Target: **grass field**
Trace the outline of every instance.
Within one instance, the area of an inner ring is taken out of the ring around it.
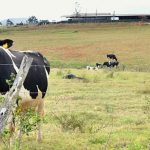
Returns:
[[[45,101],[45,106],[46,122],[43,126],[43,140],[41,144],[39,144],[35,141],[36,133],[32,132],[29,136],[23,136],[22,147],[23,150],[150,150],[150,73],[149,75],[150,67],[150,54],[149,49],[150,29],[150,25],[132,24],[127,24],[85,24],[63,25],[54,25],[43,28],[44,27],[31,27],[13,28],[0,30],[1,34],[1,39],[6,38],[12,38],[15,42],[13,49],[25,50],[28,49],[36,49],[45,55],[51,63],[51,73],[49,83],[49,87]],[[106,53],[114,53],[117,55],[121,65],[119,69],[104,69],[96,71],[89,71],[85,69],[85,65],[95,65],[95,62],[101,62],[106,61]],[[62,78],[69,73],[77,74],[77,76],[85,78],[85,80],[68,80]],[[4,149],[2,143],[0,148]],[[125,69],[121,66],[124,65]]]
[[[119,24],[84,24],[62,25],[53,25],[45,27],[16,27],[8,29],[0,29],[1,39],[6,38],[10,38],[15,41],[13,49],[25,50],[30,49],[39,51],[47,57],[51,63],[52,67],[66,67],[81,68],[87,65],[95,64],[95,62],[102,62],[107,61],[106,56],[107,53],[113,53],[117,55],[119,60],[120,64],[125,66],[131,68],[135,69],[140,68],[139,70],[143,71],[150,70],[149,52],[150,47],[149,43],[150,35],[150,26],[138,23],[136,24],[121,23]]]

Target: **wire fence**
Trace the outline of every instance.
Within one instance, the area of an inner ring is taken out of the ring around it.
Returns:
[[[150,72],[150,64],[136,64],[138,65],[134,64],[133,65],[129,64],[131,65],[123,64],[122,63],[117,67],[113,67],[109,68],[111,67],[106,67],[98,68],[99,70],[104,69],[112,69],[110,70],[117,69],[119,71],[130,71],[145,72]],[[31,67],[50,67],[51,69],[55,67],[52,66],[46,65],[38,65],[34,64],[34,66],[32,63]],[[0,64],[0,66],[14,66],[14,64]],[[67,67],[68,68],[62,67],[58,68],[61,69],[70,69]],[[15,64],[19,69],[20,65],[21,64]],[[85,68],[86,69],[88,65],[84,67],[83,66],[79,69]],[[77,69],[79,68],[75,68],[74,67],[72,68]]]
[[[48,65],[32,65],[29,67],[51,67]],[[12,64],[0,64],[0,66],[15,66]],[[16,66],[20,66],[20,64],[15,64]]]
[[[87,84],[86,86],[85,84],[86,91],[78,89],[77,91],[73,90],[72,90],[71,86],[73,86],[77,84],[82,84],[79,82],[75,82],[77,81],[71,82],[70,86],[64,89],[63,87],[62,90],[60,85],[63,85],[66,79],[61,78],[64,82],[55,82],[55,83],[54,87],[56,85],[58,89],[56,91],[49,93],[49,91],[45,92],[45,93],[49,94],[44,98],[46,99],[45,104],[45,108],[48,113],[46,113],[50,121],[48,123],[52,129],[49,129],[50,133],[45,131],[44,135],[48,135],[46,136],[60,132],[60,129],[66,129],[70,130],[70,125],[71,127],[77,124],[75,123],[79,121],[79,127],[82,126],[82,127],[85,131],[84,132],[89,134],[94,137],[94,134],[104,135],[102,134],[105,133],[106,143],[104,143],[104,145],[103,149],[108,149],[109,145],[112,141],[116,128],[118,129],[122,127],[120,122],[122,121],[121,119],[125,117],[124,121],[128,115],[126,117],[125,115],[118,121],[117,119],[119,118],[117,112],[119,108],[120,105],[118,103],[118,109],[115,105],[117,104],[116,101],[118,94],[122,94],[122,95],[126,94],[127,91],[123,90],[115,91],[116,90],[111,91],[111,86],[110,89],[104,90],[101,88],[92,90],[88,90]],[[102,103],[102,100],[99,100],[99,103],[95,101],[99,92],[101,92],[105,95],[110,96],[109,103],[106,102]],[[35,92],[29,91],[25,92],[21,91],[20,94],[24,96],[22,97],[25,99],[29,97],[29,93],[33,94],[37,94],[39,92]],[[133,105],[130,106],[132,107],[126,106],[126,110],[122,110],[132,114],[133,109]],[[87,100],[87,96],[86,95],[88,92],[88,97],[90,97],[90,93],[92,95],[91,100],[93,100],[93,103],[89,104],[89,99]],[[32,67],[44,67],[46,66],[40,65],[32,65]],[[77,95],[81,95],[81,100],[80,97],[77,100],[73,98]],[[106,80],[102,80],[97,83],[91,83],[93,84],[97,84],[102,85],[100,84]],[[11,65],[13,64],[0,64],[0,65],[5,66]],[[107,84],[108,82],[110,83],[114,81],[107,79]],[[116,95],[116,98],[111,97],[111,94]],[[73,132],[75,133],[77,129],[72,128]],[[139,101],[140,104],[141,102],[141,106],[142,108],[143,103],[144,102]],[[55,128],[52,124],[56,124]],[[83,124],[82,123],[82,122],[86,124],[87,124],[87,126]],[[138,67],[138,64],[134,66]],[[70,84],[70,82],[69,82],[65,84]],[[111,99],[113,99],[113,104],[111,100]],[[139,108],[140,112],[141,108]],[[51,90],[51,87],[50,89],[47,90]],[[144,65],[147,66],[147,64]],[[120,103],[122,103],[121,100]],[[56,75],[57,77],[57,72]],[[57,119],[57,124],[56,122]],[[118,122],[120,123],[119,125]]]

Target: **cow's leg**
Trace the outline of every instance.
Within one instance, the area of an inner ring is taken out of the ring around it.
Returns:
[[[40,100],[38,106],[37,111],[39,114],[41,120],[42,118],[44,115],[44,99]],[[41,127],[41,121],[37,124],[37,141],[40,142],[41,142],[42,138]]]

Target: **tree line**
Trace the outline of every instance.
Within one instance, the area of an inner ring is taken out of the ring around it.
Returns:
[[[46,25],[50,23],[49,20],[38,20],[37,17],[33,16],[32,16],[28,18],[26,22],[26,23],[21,22],[16,24],[17,25],[22,25],[26,24],[33,25]],[[14,26],[15,25],[13,21],[11,19],[7,19],[6,22],[6,26]],[[0,22],[0,25],[2,25],[2,22]]]

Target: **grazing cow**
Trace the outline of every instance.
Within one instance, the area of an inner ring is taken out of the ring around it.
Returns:
[[[1,46],[7,49],[8,48],[10,48],[13,44],[13,40],[9,39],[4,39],[6,40],[0,40],[0,46]]]
[[[10,87],[11,86],[6,83],[6,80],[9,80],[12,73],[17,74],[19,68],[22,60],[25,55],[26,55],[33,58],[33,61],[30,68],[26,78],[23,84],[23,86],[20,92],[20,97],[21,95],[22,99],[20,106],[22,112],[26,111],[29,108],[33,107],[41,116],[43,115],[44,111],[43,106],[44,108],[44,100],[42,100],[45,96],[47,90],[48,84],[48,75],[50,72],[50,66],[47,60],[40,53],[31,51],[14,51],[6,49],[2,47],[0,47],[0,94],[5,94],[8,90],[9,92]],[[41,142],[41,134],[40,125],[39,123],[37,127],[38,131],[37,140]],[[10,130],[12,136],[15,126],[13,119],[10,124]]]
[[[117,61],[117,57],[113,54],[107,54],[107,58],[112,59]]]

